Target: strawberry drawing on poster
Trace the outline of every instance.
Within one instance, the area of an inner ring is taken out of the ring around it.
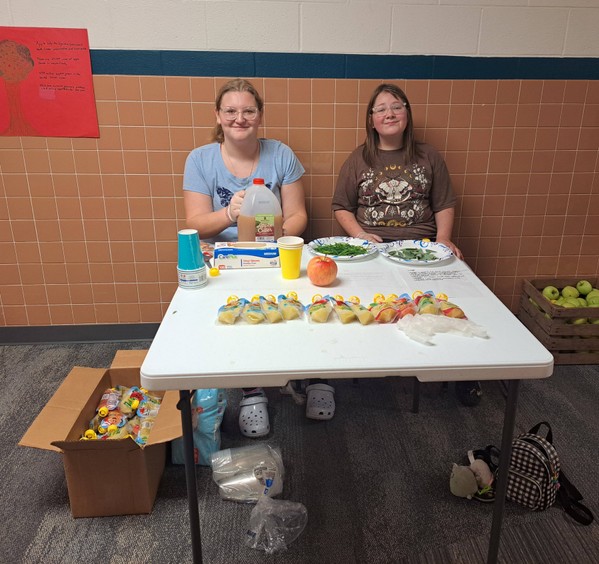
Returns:
[[[0,136],[89,137],[99,137],[99,131],[93,86],[87,30],[82,29],[0,27]]]

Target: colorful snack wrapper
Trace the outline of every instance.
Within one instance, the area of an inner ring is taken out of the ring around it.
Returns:
[[[263,322],[266,320],[266,316],[262,310],[260,302],[261,300],[258,299],[247,302],[244,307],[241,314],[243,319],[247,322],[251,324],[258,324]]]
[[[288,320],[296,319],[300,318],[304,310],[304,306],[297,299],[297,295],[291,293],[286,296],[282,294],[278,296],[278,307],[281,312],[283,319]]]
[[[336,297],[328,296],[328,298],[335,312],[341,323],[345,324],[355,320],[356,319],[356,315],[352,309],[345,301],[341,300]]]
[[[458,306],[450,302],[446,301],[439,301],[439,306],[442,313],[444,315],[452,318],[467,319],[467,318],[463,310]]]
[[[397,317],[398,313],[392,302],[383,301],[381,302],[375,302],[370,305],[369,309],[377,323],[391,323],[395,321]]]
[[[131,415],[136,411],[144,397],[143,394],[139,388],[135,386],[130,388],[119,386],[119,389],[122,393],[121,399],[119,403],[119,409],[122,414],[127,415]]]
[[[329,300],[320,296],[315,296],[316,299],[313,298],[313,303],[309,304],[306,309],[309,317],[310,321],[318,323],[326,323],[333,308]]]
[[[283,321],[283,316],[274,298],[260,296],[259,299],[261,308],[266,318],[269,323],[277,323]]]
[[[160,407],[161,401],[160,397],[153,396],[146,393],[143,400],[137,410],[136,415],[139,417],[156,416]]]
[[[397,315],[396,320],[401,319],[407,315],[416,315],[418,309],[415,301],[411,299],[409,295],[404,293],[400,296],[394,300],[393,304],[397,311]]]
[[[369,309],[362,305],[358,303],[347,301],[347,305],[352,309],[358,320],[362,325],[368,325],[374,321],[374,315]]]
[[[241,314],[245,305],[249,302],[243,298],[239,299],[232,295],[227,301],[227,303],[220,307],[218,311],[218,322],[229,325],[234,324]]]
[[[425,314],[438,315],[441,313],[438,301],[436,299],[433,295],[425,293],[416,297],[414,301],[418,308],[417,313],[421,314]]]
[[[122,396],[121,391],[116,388],[109,388],[104,391],[96,410],[101,417],[105,417],[109,411],[115,410],[118,406]]]

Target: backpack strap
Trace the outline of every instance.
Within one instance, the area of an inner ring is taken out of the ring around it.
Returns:
[[[531,434],[539,435],[539,430],[544,424],[547,428],[547,432],[545,437],[547,441],[551,444],[553,444],[553,436],[551,427],[549,423],[544,421],[538,423],[529,430],[528,433]]]
[[[590,525],[594,519],[592,512],[580,502],[583,498],[578,490],[569,480],[561,470],[559,478],[559,488],[557,491],[557,501],[563,508],[567,514],[575,520],[583,525]]]

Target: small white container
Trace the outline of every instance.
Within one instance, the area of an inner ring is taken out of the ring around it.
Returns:
[[[207,269],[205,265],[200,268],[193,270],[184,270],[177,267],[178,275],[178,281],[179,287],[186,289],[198,289],[203,287],[208,283]]]

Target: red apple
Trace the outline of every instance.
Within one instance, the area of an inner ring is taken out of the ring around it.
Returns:
[[[307,275],[312,283],[317,286],[329,286],[336,279],[338,270],[336,262],[328,256],[316,256],[309,261],[307,265]]]

